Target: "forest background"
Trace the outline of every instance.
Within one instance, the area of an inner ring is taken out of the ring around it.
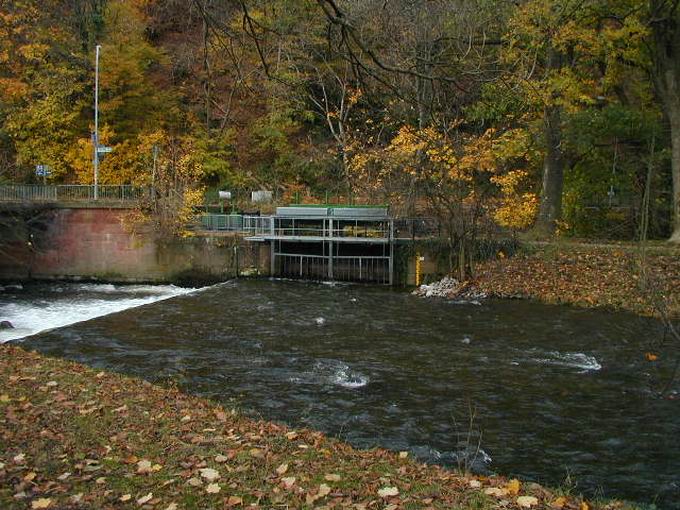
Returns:
[[[35,175],[36,164],[51,166],[50,183],[92,183],[94,46],[102,45],[100,85],[100,141],[114,149],[101,160],[100,183],[147,185],[161,176],[192,191],[270,189],[285,200],[322,201],[330,194],[361,202],[389,203],[398,216],[432,215],[443,221],[451,238],[468,236],[472,226],[486,222],[507,230],[578,237],[632,239],[642,236],[680,241],[680,0],[207,0],[0,0],[0,183],[42,182]]]

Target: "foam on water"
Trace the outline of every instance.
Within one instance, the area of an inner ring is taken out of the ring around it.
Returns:
[[[361,374],[350,371],[348,367],[339,369],[332,375],[331,380],[334,384],[347,388],[353,389],[362,387],[367,385],[370,379],[368,377]]]
[[[107,284],[58,284],[49,289],[53,292],[67,294],[63,298],[49,299],[33,299],[27,301],[0,303],[0,320],[9,320],[15,328],[0,331],[0,343],[18,339],[56,328],[62,327],[166,299],[196,291],[201,289],[182,288],[171,285],[140,285],[122,286]]]
[[[322,359],[315,362],[311,371],[305,371],[298,376],[290,377],[289,381],[295,384],[329,384],[350,389],[356,389],[366,386],[370,381],[369,377],[352,369],[347,363],[334,359]]]
[[[532,358],[533,361],[550,365],[579,369],[584,372],[591,371],[596,371],[601,370],[602,366],[595,357],[580,352],[574,353],[564,353],[557,351],[550,351],[545,353],[548,357]]]

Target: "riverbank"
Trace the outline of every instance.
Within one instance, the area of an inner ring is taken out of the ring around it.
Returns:
[[[11,509],[38,508],[118,508],[175,509],[212,508],[347,508],[360,509],[473,508],[562,508],[566,509],[607,508],[629,508],[621,503],[592,503],[538,486],[497,477],[462,476],[436,466],[426,466],[402,454],[376,449],[363,452],[315,431],[291,430],[279,424],[252,420],[209,401],[113,373],[101,372],[72,362],[46,357],[14,346],[0,345],[0,507]]]
[[[627,244],[593,244],[564,242],[551,244],[523,244],[516,254],[508,258],[502,251],[495,259],[480,263],[475,269],[475,276],[472,281],[462,284],[450,279],[442,284],[420,290],[420,295],[426,295],[429,289],[432,297],[440,297],[469,300],[471,295],[475,300],[483,297],[525,299],[532,299],[551,304],[566,304],[591,308],[598,307],[628,311],[645,316],[659,316],[659,305],[671,316],[680,316],[680,248],[661,243],[653,244],[647,249],[645,261],[652,288],[643,289],[640,268],[640,252],[638,246]]]

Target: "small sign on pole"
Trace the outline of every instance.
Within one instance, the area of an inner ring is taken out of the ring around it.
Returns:
[[[98,155],[99,154],[111,153],[113,150],[113,148],[108,146],[100,145],[102,146],[98,146],[97,151]]]
[[[251,201],[254,203],[271,203],[272,201],[273,195],[272,191],[264,190],[255,191],[251,192]]]
[[[51,167],[48,165],[42,164],[38,164],[40,165],[36,165],[36,169],[35,172],[36,176],[41,177],[43,177],[43,184],[46,184],[46,179],[50,174],[51,176]]]

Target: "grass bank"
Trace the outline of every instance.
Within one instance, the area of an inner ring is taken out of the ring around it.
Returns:
[[[625,310],[648,316],[658,315],[658,310],[653,303],[661,301],[671,315],[680,316],[680,248],[664,243],[651,244],[646,251],[645,262],[651,287],[642,285],[640,269],[640,248],[631,244],[592,244],[573,242],[556,243],[527,243],[512,257],[501,256],[480,264],[477,268],[474,286],[493,297],[508,298],[528,298],[555,304],[568,304],[586,307],[602,307],[619,310]]]
[[[126,508],[172,510],[202,508],[254,508],[259,509],[350,508],[354,510],[540,508],[579,510],[629,508],[621,503],[587,503],[578,497],[499,477],[475,477],[416,462],[406,455],[378,449],[363,451],[314,431],[289,429],[282,425],[249,419],[207,400],[117,374],[100,372],[76,363],[50,358],[12,346],[0,346],[0,508],[101,509]]]

